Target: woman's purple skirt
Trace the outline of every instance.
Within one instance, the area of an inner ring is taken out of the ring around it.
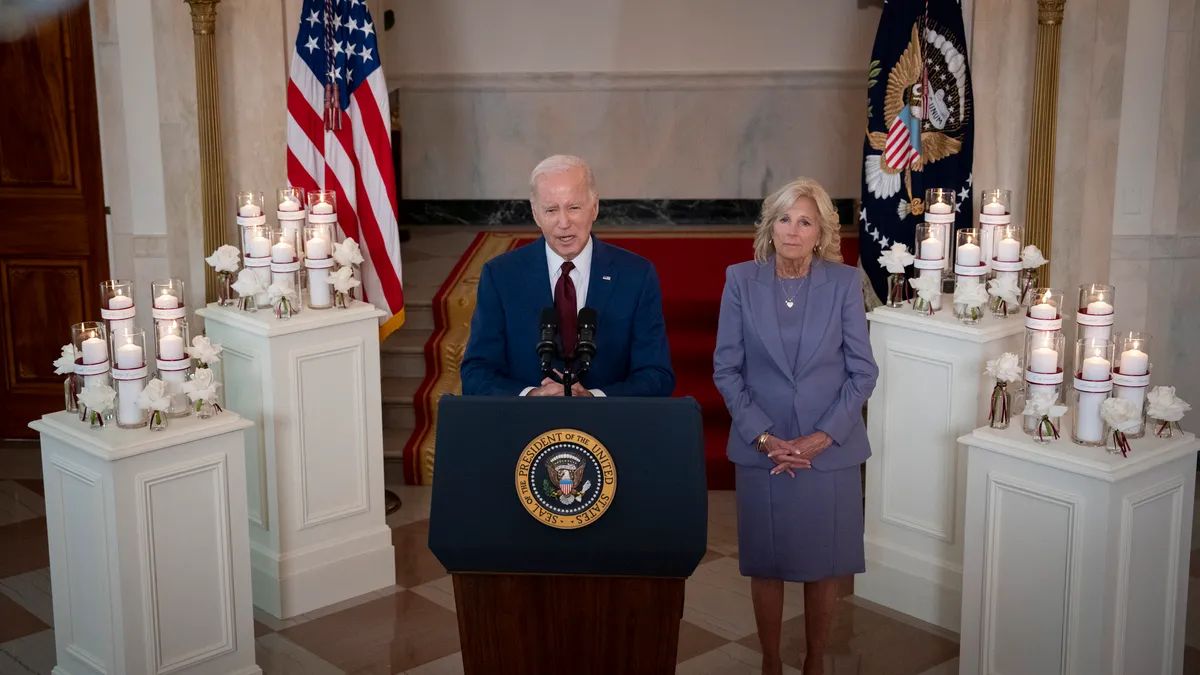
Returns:
[[[738,465],[736,469],[736,492],[740,570],[743,576],[799,582],[813,581],[865,572],[863,499],[860,465],[829,472],[812,469],[796,470],[794,479],[785,473],[772,476],[767,469]]]

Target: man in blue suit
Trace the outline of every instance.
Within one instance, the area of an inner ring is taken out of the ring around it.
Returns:
[[[540,320],[543,308],[554,306],[558,319],[558,335],[563,353],[573,354],[578,328],[578,312],[588,306],[597,312],[595,339],[596,352],[581,383],[573,384],[571,396],[670,396],[675,385],[661,304],[661,293],[655,268],[648,260],[592,237],[592,226],[598,214],[598,196],[590,167],[579,157],[557,155],[542,161],[530,177],[531,202],[535,220],[544,235],[537,241],[492,259],[482,268],[470,336],[460,370],[463,395],[534,396],[564,396],[564,385],[544,376],[536,347],[540,338]],[[556,360],[555,367],[561,373],[565,364]]]

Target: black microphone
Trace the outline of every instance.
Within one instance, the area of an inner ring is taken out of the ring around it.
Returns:
[[[575,357],[581,365],[580,373],[585,373],[590,366],[590,360],[596,353],[595,337],[597,321],[597,313],[595,309],[586,306],[578,312],[578,336],[576,344]]]
[[[540,318],[540,338],[536,348],[541,360],[541,368],[544,374],[551,370],[551,365],[556,349],[555,341],[558,325],[558,315],[554,307],[547,307],[542,310]]]

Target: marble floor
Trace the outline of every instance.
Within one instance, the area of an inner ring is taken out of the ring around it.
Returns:
[[[448,675],[462,672],[451,580],[427,547],[430,489],[394,484],[403,501],[402,509],[388,517],[396,552],[396,585],[283,622],[255,609],[257,664],[269,675],[401,674]],[[48,675],[54,665],[54,635],[42,482],[35,445],[5,446],[0,448],[0,675]],[[733,492],[711,492],[708,553],[688,584],[677,671],[681,675],[752,675],[758,672],[759,654],[748,581],[738,573]],[[838,606],[826,671],[831,675],[952,675],[958,672],[956,635],[852,596],[848,587]],[[798,674],[804,656],[802,592],[790,586],[785,604],[784,653],[788,673]],[[1200,622],[1188,621],[1186,673],[1200,673]],[[1200,611],[1200,585],[1191,586],[1189,617]],[[1200,574],[1200,556],[1192,557],[1192,578]],[[1194,532],[1193,547],[1200,541]]]

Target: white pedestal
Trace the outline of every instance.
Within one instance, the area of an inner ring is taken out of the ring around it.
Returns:
[[[1131,441],[1132,451],[1127,458],[1073,444],[1067,437],[1040,447],[1015,427],[1005,430],[979,429],[959,440],[970,448],[960,673],[1053,673],[1099,675],[1166,675],[1182,672],[1197,451],[1200,445],[1192,434],[1177,433],[1170,441],[1149,437]]]
[[[966,467],[955,439],[986,422],[993,383],[984,373],[985,362],[1007,351],[1021,354],[1024,329],[1020,316],[1000,319],[987,315],[975,326],[963,326],[954,318],[952,297],[945,295],[942,309],[930,317],[920,317],[910,308],[877,308],[868,315],[873,353],[880,370],[877,386],[868,404],[868,431],[873,453],[867,463],[865,525],[867,570],[855,582],[856,595],[955,632],[959,630]]]
[[[59,411],[29,425],[40,432],[52,587],[56,654],[55,675],[147,674],[162,675],[259,674],[255,656],[246,513],[243,432],[251,423],[229,412],[208,420],[189,418],[171,420],[165,431],[105,429],[93,431],[75,415]]]
[[[279,618],[287,618],[395,584],[394,552],[385,518],[378,327],[379,309],[358,301],[346,310],[306,310],[288,320],[278,320],[269,309],[251,313],[211,305],[201,310],[209,339],[224,346],[222,358],[227,407],[256,423],[245,436],[254,605]]]

